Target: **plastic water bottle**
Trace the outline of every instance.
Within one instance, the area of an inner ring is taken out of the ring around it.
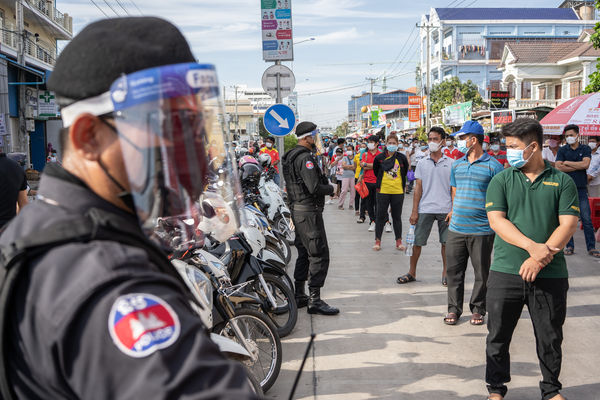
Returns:
[[[413,248],[415,237],[415,225],[411,225],[408,233],[406,237],[406,248],[405,252],[406,256],[412,256],[413,254]]]

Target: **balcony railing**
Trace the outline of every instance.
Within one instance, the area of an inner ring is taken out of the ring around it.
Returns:
[[[509,104],[510,108],[523,108],[546,107],[550,107],[555,108],[567,100],[563,99],[537,99],[539,100],[525,99],[518,100],[510,99]]]
[[[70,17],[62,13],[56,9],[52,6],[52,2],[48,2],[47,0],[25,0],[25,2],[45,15],[51,20],[63,28],[68,32],[72,34],[72,23]]]
[[[50,46],[44,43],[38,43],[28,38],[25,42],[25,54],[31,57],[53,66],[55,63],[55,50],[51,49]],[[9,48],[17,52],[18,50],[18,45],[20,37],[16,32],[16,28],[13,24],[7,23],[3,23],[0,38],[0,42],[2,46]]]

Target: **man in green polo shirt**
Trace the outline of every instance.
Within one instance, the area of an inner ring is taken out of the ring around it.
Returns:
[[[579,206],[577,188],[570,177],[554,168],[542,158],[543,128],[536,120],[524,118],[502,127],[506,140],[508,161],[511,167],[497,175],[490,181],[486,198],[486,208],[491,228],[495,231],[494,256],[488,281],[487,301],[488,311],[488,333],[486,351],[486,379],[490,400],[502,400],[507,392],[506,383],[510,381],[510,362],[509,347],[513,332],[520,317],[524,305],[527,305],[533,324],[542,376],[540,387],[543,400],[565,400],[560,393],[562,386],[558,379],[562,360],[561,346],[563,338],[562,328],[566,314],[566,298],[568,287],[568,273],[564,255],[562,250],[576,229],[579,216]]]

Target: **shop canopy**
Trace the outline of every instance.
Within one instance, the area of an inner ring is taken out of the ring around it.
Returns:
[[[561,135],[565,126],[571,124],[579,125],[580,135],[600,135],[600,93],[592,93],[585,95],[576,97],[567,101],[553,110],[540,121],[544,129],[544,134],[549,135]]]

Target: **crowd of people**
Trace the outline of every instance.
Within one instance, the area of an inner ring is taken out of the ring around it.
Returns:
[[[505,384],[510,381],[509,343],[523,307],[544,300],[530,311],[534,325],[543,378],[540,388],[544,399],[562,399],[558,377],[560,371],[562,331],[566,310],[567,274],[565,257],[574,254],[573,234],[579,218],[583,227],[588,256],[599,258],[591,215],[590,198],[600,194],[600,156],[597,137],[588,137],[585,145],[575,124],[566,126],[562,135],[544,136],[541,125],[535,120],[519,119],[494,136],[486,135],[482,126],[476,121],[467,121],[459,131],[450,134],[440,127],[432,127],[425,137],[381,133],[358,139],[333,138],[327,141],[323,164],[337,190],[328,203],[338,202],[338,209],[345,210],[347,193],[352,194],[352,183],[366,188],[362,197],[357,190],[347,209],[354,210],[359,224],[368,223],[368,232],[374,232],[374,251],[382,250],[383,231],[394,232],[395,248],[401,251],[411,247],[409,269],[395,281],[402,285],[416,281],[418,261],[423,247],[427,244],[433,225],[437,224],[442,259],[441,284],[447,288],[447,312],[442,321],[448,325],[456,325],[463,314],[466,269],[470,260],[475,277],[469,304],[471,325],[483,325],[488,317],[487,366],[486,378],[491,400],[503,399],[507,390]],[[409,243],[403,240],[402,216],[406,195],[413,193],[408,216],[414,234]]]

